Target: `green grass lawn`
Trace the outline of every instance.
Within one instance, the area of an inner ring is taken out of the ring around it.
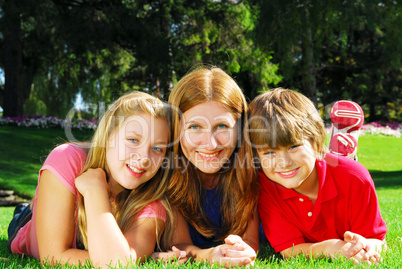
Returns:
[[[0,141],[2,141],[2,145],[0,148],[0,188],[13,189],[16,193],[30,197],[34,196],[36,186],[38,177],[38,172],[50,151],[56,146],[68,141],[63,129],[40,129],[9,126],[0,126]],[[87,141],[91,136],[93,131],[82,131],[76,130],[72,134],[77,141]]]
[[[398,268],[402,263],[402,204],[402,138],[391,137],[378,135],[368,135],[359,137],[359,162],[368,168],[375,182],[382,214],[387,224],[388,231],[387,235],[388,251],[383,255],[384,261],[377,268]],[[67,141],[63,130],[57,129],[34,129],[0,126],[0,141],[3,141],[0,150],[0,188],[14,189],[17,193],[33,197],[37,182],[38,171],[50,150],[55,146]],[[285,261],[273,253],[272,249],[266,246],[262,246],[255,267],[274,268],[357,268],[349,262],[341,258],[333,261],[324,259],[307,260],[304,256]],[[33,259],[10,254],[6,247],[7,237],[7,228],[14,208],[8,207],[0,207],[0,268],[36,268],[40,266],[39,262]],[[166,265],[150,262],[143,265],[147,268],[210,268],[208,264],[198,263],[190,263],[183,265],[170,264]],[[90,136],[91,132],[87,131],[75,131],[73,133],[77,140],[84,141]]]

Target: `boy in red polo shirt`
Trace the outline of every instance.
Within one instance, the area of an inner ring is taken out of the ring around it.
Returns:
[[[380,262],[380,252],[386,248],[385,240],[386,228],[385,223],[381,216],[374,184],[368,171],[359,163],[342,156],[327,153],[324,144],[326,137],[323,122],[311,101],[303,95],[294,91],[279,88],[260,95],[249,106],[249,133],[251,141],[258,155],[261,167],[260,175],[261,190],[258,208],[264,232],[272,247],[286,258],[302,254],[310,257],[327,256],[334,258],[340,255],[357,262],[376,263]]]

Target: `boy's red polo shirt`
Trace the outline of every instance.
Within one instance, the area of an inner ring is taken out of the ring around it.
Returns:
[[[258,209],[264,232],[272,247],[278,252],[302,243],[313,243],[331,239],[343,239],[345,231],[351,231],[367,238],[374,238],[383,240],[387,231],[385,223],[381,216],[373,181],[367,169],[357,162],[344,157],[331,154],[327,154],[324,160],[316,161],[316,165],[319,179],[319,190],[317,199],[314,205],[308,197],[300,194],[292,189],[288,189],[270,180],[260,171],[259,176],[261,187]]]

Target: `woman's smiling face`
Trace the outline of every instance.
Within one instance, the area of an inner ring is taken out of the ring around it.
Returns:
[[[210,174],[218,172],[231,156],[236,146],[238,134],[237,133],[237,121],[231,111],[216,101],[204,103],[195,106],[183,113],[181,120],[180,145],[185,157],[196,167],[201,171],[205,173]]]

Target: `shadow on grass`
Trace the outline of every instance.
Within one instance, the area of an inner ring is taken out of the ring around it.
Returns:
[[[402,187],[402,171],[386,171],[370,170],[370,173],[375,183],[376,188],[383,187]]]

